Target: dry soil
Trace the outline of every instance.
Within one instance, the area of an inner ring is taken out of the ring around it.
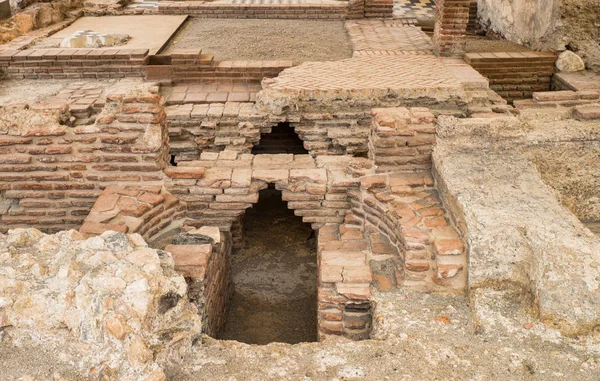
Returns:
[[[352,57],[352,50],[350,41],[342,21],[287,20],[242,20],[204,19],[190,18],[168,46],[162,53],[169,53],[176,49],[200,48],[206,53],[214,54],[216,60],[292,60],[296,63],[308,61],[323,61],[338,60]]]

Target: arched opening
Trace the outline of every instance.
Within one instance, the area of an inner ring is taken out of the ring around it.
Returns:
[[[271,186],[260,192],[258,203],[246,211],[243,223],[243,237],[242,248],[232,255],[231,259],[234,293],[229,305],[226,322],[220,336],[221,339],[234,340],[251,344],[266,344],[272,342],[296,343],[317,341],[317,263],[316,240],[310,225],[303,223],[301,218],[294,215],[281,198],[281,192]]]
[[[306,154],[310,153],[304,148],[303,142],[290,124],[286,122],[283,122],[272,128],[271,132],[262,134],[260,140],[259,144],[253,147],[252,152],[254,154]]]

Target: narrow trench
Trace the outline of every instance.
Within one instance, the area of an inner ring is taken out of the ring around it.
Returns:
[[[260,192],[259,202],[251,209],[247,210],[244,219],[243,248],[232,255],[232,279],[234,286],[234,293],[228,308],[227,320],[219,338],[226,340],[235,340],[250,344],[267,344],[271,342],[297,343],[317,341],[316,302],[317,293],[316,242],[310,225],[302,222],[301,218],[294,215],[281,198],[281,192],[271,187]]]
[[[290,124],[286,122],[282,122],[275,126],[270,133],[261,134],[261,138],[259,144],[253,147],[252,152],[254,154],[308,154],[308,151],[304,147],[303,142]]]

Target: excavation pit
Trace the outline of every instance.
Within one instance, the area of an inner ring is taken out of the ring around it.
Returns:
[[[282,342],[292,344],[317,341],[317,261],[315,236],[309,224],[303,223],[301,218],[294,215],[281,198],[281,192],[271,187],[261,191],[258,203],[246,211],[243,221],[244,229],[242,249],[232,254],[232,278],[234,293],[229,305],[225,326],[219,338],[226,340],[235,340],[250,344],[267,344],[271,342]]]

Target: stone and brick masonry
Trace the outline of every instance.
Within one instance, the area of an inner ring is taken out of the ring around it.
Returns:
[[[126,185],[133,184],[162,185],[162,169],[168,165],[168,138],[165,114],[156,87],[146,86],[123,94],[112,94],[107,96],[106,106],[93,125],[71,127],[64,123],[69,119],[68,106],[58,104],[14,105],[0,109],[0,184],[1,199],[0,230],[4,231],[16,227],[31,226],[52,232],[79,227],[104,188],[113,184]]]

